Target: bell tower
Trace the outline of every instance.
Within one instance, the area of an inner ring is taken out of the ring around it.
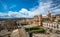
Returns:
[[[34,17],[34,24],[38,25],[39,23],[39,18],[36,14]]]
[[[51,18],[51,14],[49,10],[48,9],[47,18]]]

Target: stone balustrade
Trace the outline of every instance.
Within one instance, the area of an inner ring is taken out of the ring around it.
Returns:
[[[60,32],[60,24],[56,23],[44,22],[43,23],[43,27],[50,28],[55,30],[59,30]]]

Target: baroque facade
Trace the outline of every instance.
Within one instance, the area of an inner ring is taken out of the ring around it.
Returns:
[[[47,16],[42,16],[42,14],[38,15],[36,15],[32,18],[28,18],[16,21],[20,24],[23,23],[30,25],[33,24],[41,26],[43,25],[43,22],[52,22],[50,23],[56,22],[56,20],[60,19],[60,14],[58,14],[52,15],[49,10],[46,15]],[[59,17],[58,18],[58,16],[59,16]]]
[[[43,22],[50,22],[50,23],[56,22],[55,20],[58,20],[58,18],[60,18],[60,15],[57,14],[56,15],[53,15],[50,13],[50,11],[47,12],[46,16],[42,16],[42,15],[40,15],[38,16],[36,15],[36,16],[34,16],[35,21],[34,21],[37,25],[41,25],[42,26],[43,25]],[[57,16],[58,18],[56,18]],[[39,22],[39,24],[37,24]],[[59,17],[58,16],[59,16]],[[60,19],[59,20],[60,20]]]

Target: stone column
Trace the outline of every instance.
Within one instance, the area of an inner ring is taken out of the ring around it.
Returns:
[[[39,25],[42,26],[43,26],[42,21],[42,15],[40,15],[39,18]]]
[[[52,24],[53,21],[54,23],[54,19],[51,15],[51,20],[50,18]]]

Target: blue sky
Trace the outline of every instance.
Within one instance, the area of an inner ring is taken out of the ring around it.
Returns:
[[[35,15],[41,15],[39,14],[45,15],[49,9],[52,15],[53,14],[59,14],[60,12],[60,0],[0,0],[0,18],[15,18],[28,17],[33,17]]]

